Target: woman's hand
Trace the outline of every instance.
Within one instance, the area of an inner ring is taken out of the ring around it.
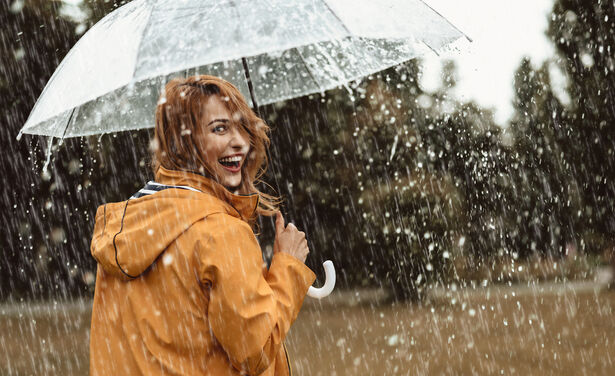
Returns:
[[[284,218],[279,210],[276,215],[276,219],[275,223],[276,227],[276,237],[273,250],[274,254],[280,252],[288,253],[304,263],[309,252],[309,250],[304,232],[300,231],[291,223],[285,226]]]

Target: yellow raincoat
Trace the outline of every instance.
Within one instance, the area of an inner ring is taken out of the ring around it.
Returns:
[[[297,316],[308,288],[315,280],[315,274],[300,261],[285,253],[275,253],[268,271],[264,263],[259,245],[247,221],[254,215],[258,200],[258,195],[244,196],[232,194],[211,180],[193,173],[167,170],[161,167],[156,174],[156,182],[168,185],[188,186],[200,191],[174,188],[122,202],[106,204],[98,208],[91,250],[98,264],[91,328],[90,351],[90,375],[289,375],[290,368],[283,340]]]

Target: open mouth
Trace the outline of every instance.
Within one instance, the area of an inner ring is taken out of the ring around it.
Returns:
[[[226,169],[232,172],[236,172],[240,170],[241,164],[241,156],[235,156],[231,157],[227,157],[219,159],[219,163]]]

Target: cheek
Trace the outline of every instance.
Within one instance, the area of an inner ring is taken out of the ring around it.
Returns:
[[[217,160],[216,155],[216,151],[215,144],[211,138],[206,135],[202,135],[195,140],[196,145],[201,151],[207,162],[211,164],[213,161]]]

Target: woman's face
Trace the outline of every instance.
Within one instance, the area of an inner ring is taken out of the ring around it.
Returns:
[[[202,148],[205,159],[210,169],[214,174],[217,181],[232,191],[240,186],[242,178],[241,171],[250,148],[249,137],[239,122],[235,120],[225,104],[218,95],[211,95],[205,105],[204,114],[197,138],[197,145]]]

